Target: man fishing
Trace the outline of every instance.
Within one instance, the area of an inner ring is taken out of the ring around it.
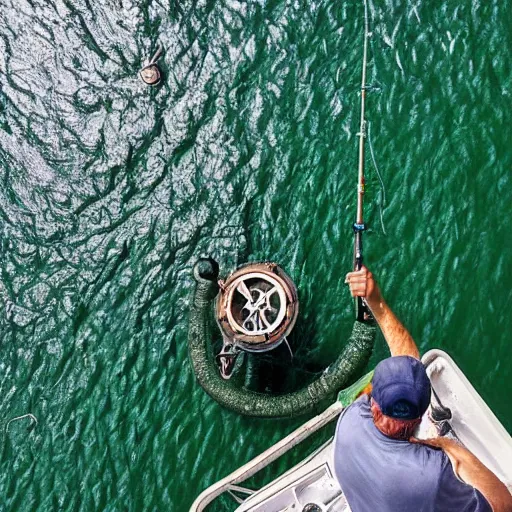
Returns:
[[[345,282],[349,285],[352,296],[363,298],[381,329],[391,352],[391,357],[383,361],[376,367],[372,382],[371,395],[364,395],[345,411],[337,424],[334,453],[335,472],[353,512],[451,512],[455,511],[476,512],[512,512],[512,497],[504,484],[468,450],[453,440],[445,437],[421,441],[411,437],[430,403],[430,383],[424,367],[419,358],[419,351],[413,339],[385,302],[371,272],[363,266],[359,271],[348,273]]]

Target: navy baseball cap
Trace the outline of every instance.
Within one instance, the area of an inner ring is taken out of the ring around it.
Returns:
[[[403,420],[420,418],[428,408],[431,396],[431,385],[424,366],[419,360],[409,356],[394,356],[381,361],[375,369],[372,381],[372,396],[384,415]]]

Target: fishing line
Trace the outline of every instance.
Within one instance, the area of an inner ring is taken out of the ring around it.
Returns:
[[[370,120],[366,120],[365,123],[367,131],[366,136],[370,152],[371,160],[379,180],[381,189],[381,195],[379,207],[379,218],[383,234],[387,235],[384,223],[383,215],[386,204],[386,192],[384,182],[375,158],[371,136],[371,124]],[[369,39],[369,44],[372,55],[374,55],[373,32],[369,30],[368,11],[367,0],[364,1],[365,11],[365,45]],[[377,82],[375,78],[376,70],[374,59],[372,57],[372,85],[365,85],[365,72],[363,75],[363,86],[368,90],[375,91],[379,91],[380,87],[375,85]],[[363,65],[365,68],[367,64],[367,50],[365,47]]]
[[[379,205],[379,209],[380,221],[382,229],[384,235],[387,235],[384,224],[383,216],[383,212],[386,206],[386,194],[385,185],[378,167],[376,161],[373,149],[373,146],[371,138],[371,123],[372,122],[368,121],[368,144],[373,165],[379,180],[381,188],[381,200]]]

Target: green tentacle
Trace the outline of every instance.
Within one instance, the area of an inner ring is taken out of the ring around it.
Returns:
[[[240,414],[268,418],[296,416],[310,412],[320,403],[330,398],[334,398],[336,393],[362,372],[368,361],[373,348],[376,329],[374,323],[355,322],[350,338],[339,358],[332,364],[312,383],[296,392],[280,395],[271,395],[259,393],[235,386],[233,382],[222,379],[215,363],[211,345],[214,334],[214,329],[218,329],[212,314],[212,304],[218,292],[218,265],[211,259],[202,259],[195,265],[194,274],[196,285],[190,315],[190,322],[188,343],[190,356],[195,374],[199,383],[209,395],[223,406]]]

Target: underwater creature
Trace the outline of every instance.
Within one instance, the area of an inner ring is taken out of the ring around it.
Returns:
[[[189,352],[194,372],[199,383],[210,396],[223,406],[235,412],[245,415],[270,418],[275,417],[292,417],[310,412],[326,400],[333,398],[338,391],[352,382],[362,373],[370,357],[374,344],[376,329],[374,321],[355,321],[351,335],[340,356],[311,383],[298,391],[277,395],[256,392],[237,385],[235,380],[227,380],[223,379],[216,364],[212,344],[213,339],[220,336],[213,314],[213,303],[219,292],[219,286],[217,282],[219,269],[217,263],[213,259],[201,258],[194,267],[194,277],[196,281],[190,312],[188,344]]]

